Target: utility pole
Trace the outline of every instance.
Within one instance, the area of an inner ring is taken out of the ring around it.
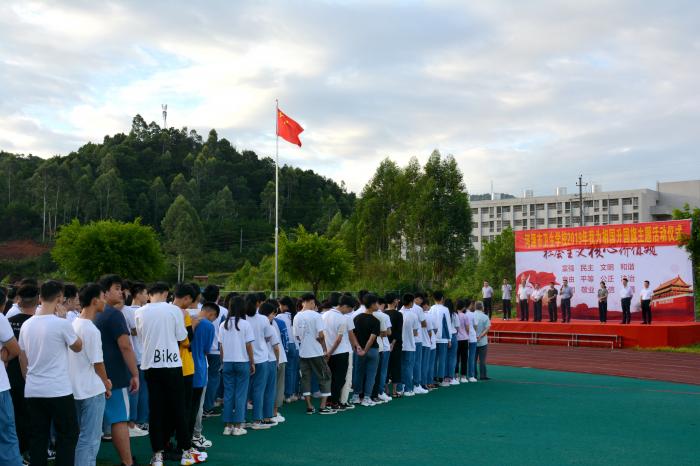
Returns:
[[[167,104],[162,104],[161,106],[162,110],[163,122],[163,128],[162,126],[163,131],[167,131]],[[163,136],[162,153],[163,156],[165,152],[165,136]]]
[[[584,226],[584,221],[583,198],[583,187],[587,186],[589,184],[587,183],[583,183],[582,180],[582,175],[580,175],[578,179],[578,183],[576,185],[579,189],[579,198],[580,220],[580,225],[578,226]]]

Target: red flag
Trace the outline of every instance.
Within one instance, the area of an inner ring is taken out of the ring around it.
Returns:
[[[277,128],[277,135],[289,142],[297,145],[301,147],[301,142],[298,135],[305,130],[297,123],[297,122],[290,118],[279,109],[277,111],[278,115]]]

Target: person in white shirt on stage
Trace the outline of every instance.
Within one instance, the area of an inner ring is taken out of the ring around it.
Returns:
[[[544,289],[540,288],[539,284],[535,283],[534,285],[534,289],[531,295],[531,298],[533,302],[534,314],[534,322],[541,322],[542,316],[542,300],[544,293]]]
[[[532,292],[528,286],[525,278],[523,278],[518,288],[518,294],[520,313],[520,321],[529,321],[529,298]]]
[[[651,300],[654,292],[650,288],[650,282],[646,279],[643,284],[643,288],[640,292],[640,298],[642,313],[642,324],[646,324],[651,325],[652,321],[651,308]]]
[[[501,288],[502,297],[503,317],[504,320],[510,320],[511,316],[511,300],[512,286],[509,284],[508,279],[504,278]]]
[[[621,324],[630,324],[631,320],[631,309],[630,311],[632,296],[633,298],[633,292],[632,288],[628,286],[628,279],[623,277],[622,282],[622,288],[620,291],[621,302],[622,312],[622,320]]]
[[[484,311],[490,319],[492,315],[492,308],[493,288],[490,286],[488,280],[483,282],[482,292]]]

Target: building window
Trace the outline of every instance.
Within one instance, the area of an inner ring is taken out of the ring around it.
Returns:
[[[539,204],[536,204],[536,210],[539,211],[543,211],[545,207],[543,203]]]
[[[527,219],[523,219],[522,221],[522,225],[524,229],[527,229],[528,224],[528,220]]]
[[[536,215],[535,214],[535,206],[534,204],[530,204],[529,206],[529,210],[530,216]]]
[[[557,203],[548,203],[547,205],[547,209],[549,210],[553,210],[557,208]]]
[[[631,213],[624,213],[623,216],[623,221],[632,221],[633,219],[633,214]]]
[[[619,199],[610,199],[609,202],[609,206],[611,207],[615,207],[619,205]]]
[[[520,205],[516,205],[513,207],[514,213],[518,213],[522,211],[522,206]]]
[[[474,216],[478,215],[478,208],[472,208],[471,211],[472,215]]]
[[[635,208],[639,206],[639,199],[638,197],[634,197],[633,200],[633,207],[635,207]]]
[[[543,218],[540,218],[536,219],[536,224],[539,226],[543,226],[545,223],[545,219]]]
[[[578,201],[574,201],[572,202],[571,203],[571,207],[572,209],[579,208],[579,203]]]
[[[507,228],[511,226],[511,222],[509,220],[505,220],[501,223],[503,224],[503,228]]]
[[[590,215],[586,215],[584,218],[584,222],[586,223],[590,223],[594,222],[594,216]]]
[[[521,227],[522,225],[522,220],[518,219],[517,219],[515,220],[514,221],[514,227]]]
[[[591,200],[588,200],[584,201],[584,206],[585,208],[589,208],[593,207],[593,201]]]
[[[478,229],[479,227],[479,222],[474,222],[474,229]]]
[[[605,208],[608,206],[608,201],[607,199],[603,199],[602,202],[602,207]]]
[[[639,214],[638,212],[634,212],[633,215],[633,219],[634,223],[638,223],[639,221]]]
[[[474,243],[478,243],[479,241],[478,242],[478,237],[474,235],[472,235],[471,238],[471,242]]]
[[[488,213],[488,207],[482,207],[481,210],[481,214],[483,215],[487,215]]]
[[[623,206],[627,206],[632,205],[632,198],[623,198],[622,200],[622,204]]]
[[[610,214],[610,222],[619,222],[619,214]]]
[[[503,206],[502,212],[505,213],[510,213],[510,206]]]

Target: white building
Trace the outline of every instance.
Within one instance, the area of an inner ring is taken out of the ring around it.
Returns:
[[[532,190],[526,190],[521,198],[504,199],[494,195],[492,200],[471,201],[472,223],[472,243],[477,250],[481,250],[484,241],[488,241],[499,235],[504,228],[510,227],[515,230],[573,227],[580,226],[580,210],[578,192],[567,194],[566,188],[557,188],[554,196],[534,196]],[[658,182],[656,190],[640,189],[604,192],[599,185],[593,185],[590,192],[585,192],[583,196],[583,222],[585,226],[630,223],[637,223],[670,220],[674,209],[683,207],[686,203],[693,207],[700,207],[700,179],[690,181]]]

